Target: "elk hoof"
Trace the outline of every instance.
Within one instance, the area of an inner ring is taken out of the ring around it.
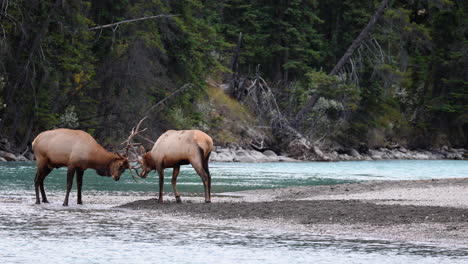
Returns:
[[[36,201],[35,204],[39,205],[40,203],[40,201]]]
[[[48,200],[44,200],[41,202],[45,203],[49,203],[49,201]]]
[[[211,203],[211,201],[210,200],[206,200],[205,203]]]
[[[63,203],[63,206],[68,206],[68,203]]]
[[[176,203],[180,203],[178,204],[182,203],[181,198],[180,197],[176,197]]]

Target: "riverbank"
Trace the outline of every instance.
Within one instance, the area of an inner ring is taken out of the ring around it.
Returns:
[[[124,204],[118,207],[134,210],[146,210],[157,211],[159,215],[171,215],[204,221],[256,225],[266,228],[295,229],[315,235],[323,235],[341,238],[386,240],[395,242],[425,244],[466,248],[468,239],[468,178],[456,179],[405,181],[377,181],[327,186],[293,187],[281,189],[259,190],[217,194],[212,198],[213,204],[204,204],[201,197],[186,197],[181,204],[175,204],[171,195],[167,196],[165,204],[158,204],[156,198],[142,199]]]
[[[308,160],[313,161],[348,161],[371,160],[399,160],[403,159],[414,160],[442,160],[446,159],[463,160],[468,158],[468,151],[463,148],[450,148],[445,146],[440,148],[433,148],[429,150],[410,150],[403,147],[371,149],[364,149],[360,151],[353,148],[340,149],[323,151],[315,150],[320,151],[320,155],[311,156]],[[292,157],[285,155],[279,155],[271,150],[261,151],[245,149],[240,147],[236,148],[215,147],[210,157],[210,161],[221,162],[282,162],[301,161]]]
[[[280,154],[270,150],[259,151],[238,146],[234,147],[215,146],[210,157],[210,162],[243,162],[247,163],[260,162],[285,162],[308,161],[348,161],[371,160],[400,160],[404,159],[413,160],[443,160],[447,159],[456,160],[464,160],[468,159],[468,151],[463,148],[452,148],[445,146],[438,148],[411,150],[401,146],[396,146],[392,148],[388,148],[370,149],[363,147],[358,150],[353,148],[339,148],[323,150],[314,147],[315,155],[300,158],[294,157],[285,153]],[[13,151],[14,147],[12,147],[8,140],[4,138],[0,138],[0,162],[13,161],[32,161],[36,158],[29,147],[20,153]]]

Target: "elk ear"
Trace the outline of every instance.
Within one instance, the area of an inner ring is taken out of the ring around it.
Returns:
[[[115,155],[119,155],[119,154],[115,145],[115,143],[112,147],[113,152]]]

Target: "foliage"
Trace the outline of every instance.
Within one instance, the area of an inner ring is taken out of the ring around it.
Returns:
[[[71,105],[65,109],[65,113],[64,113],[59,117],[60,125],[61,126],[67,128],[75,128],[79,126],[79,123],[77,115],[75,111],[76,110],[75,106]]]
[[[85,130],[109,142],[118,142],[142,116],[149,115],[150,137],[154,138],[164,130],[170,128],[186,129],[198,128],[212,132],[219,142],[241,139],[242,130],[233,126],[237,121],[242,127],[254,124],[249,111],[219,90],[208,88],[207,79],[223,79],[228,76],[234,47],[241,32],[243,37],[236,72],[242,75],[260,74],[273,88],[280,109],[300,131],[314,139],[322,139],[355,146],[361,143],[380,146],[398,143],[416,147],[439,145],[466,146],[468,130],[468,84],[467,2],[459,0],[443,0],[393,1],[369,37],[348,62],[343,73],[331,77],[326,73],[333,67],[372,16],[381,1],[322,0],[254,1],[236,0],[127,1],[67,0],[30,1],[18,0],[1,6],[0,14],[0,133],[9,137],[23,149],[39,131],[64,126]],[[175,14],[172,18],[149,19],[100,30],[88,30],[94,26],[159,14]],[[319,99],[307,115],[296,120],[298,114],[312,97]],[[189,89],[178,91],[186,83],[192,84]]]
[[[2,95],[3,95],[3,91],[5,83],[4,82],[4,77],[2,76],[0,76],[0,95]],[[5,106],[3,96],[1,96],[0,99],[0,111],[4,109],[6,105]]]
[[[302,130],[314,141],[318,139],[329,138],[333,138],[337,136],[337,132],[343,130],[346,125],[346,120],[350,114],[356,111],[360,98],[360,93],[356,86],[345,82],[334,76],[330,76],[321,71],[315,71],[313,70],[306,73],[302,79],[296,83],[295,92],[296,103],[294,104],[297,108],[296,112],[301,109],[311,96],[318,96],[318,99],[311,112],[301,123]]]
[[[321,53],[319,49],[321,45],[321,37],[315,26],[323,21],[316,14],[317,1],[311,0],[276,1],[272,2],[260,0],[252,1],[231,0],[226,2],[224,10],[225,14],[225,23],[223,32],[230,43],[235,43],[239,33],[243,32],[243,38],[241,58],[242,68],[251,72],[260,64],[260,70],[277,81],[287,82],[302,74],[321,59]]]

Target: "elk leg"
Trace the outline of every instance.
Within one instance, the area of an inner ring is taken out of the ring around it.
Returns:
[[[49,174],[52,169],[49,168],[45,166],[38,166],[37,169],[35,179],[35,188],[36,200],[36,204],[40,204],[39,191],[39,187],[41,192],[43,202],[48,203],[46,197],[43,182],[44,184],[44,178]]]
[[[46,177],[52,170],[52,168],[46,167],[45,167],[42,172],[42,174],[40,178],[39,179],[40,189],[42,198],[42,202],[47,203],[49,203],[46,196],[44,186],[44,181]]]
[[[35,190],[36,200],[35,204],[40,204],[39,191],[40,182],[39,180],[40,174],[40,170],[38,166],[36,173],[35,180],[34,179],[35,185]]]
[[[210,173],[208,164],[211,152],[211,150],[205,158],[204,158],[202,162],[203,168],[205,171],[207,175],[208,179],[208,191],[209,201],[211,198],[211,175]]]
[[[83,177],[84,171],[81,169],[77,169],[76,172],[76,176],[77,176],[76,180],[77,184],[77,204],[82,204],[82,187]]]
[[[209,194],[210,188],[210,180],[211,182],[209,175],[202,167],[203,166],[197,166],[194,164],[192,164],[197,173],[201,178],[204,185],[205,197],[205,201],[206,203],[210,203],[210,192]]]
[[[163,203],[163,194],[164,178],[164,169],[159,169],[157,170],[159,177],[159,197],[158,201],[159,203]]]
[[[175,166],[173,170],[172,183],[173,188],[176,200],[177,203],[181,203],[181,200],[179,192],[178,193],[176,184],[178,175],[180,170],[180,166]]]
[[[75,172],[75,168],[71,167],[69,167],[67,173],[67,186],[65,199],[63,205],[64,206],[68,206],[69,196],[72,187],[73,181],[73,180]]]

